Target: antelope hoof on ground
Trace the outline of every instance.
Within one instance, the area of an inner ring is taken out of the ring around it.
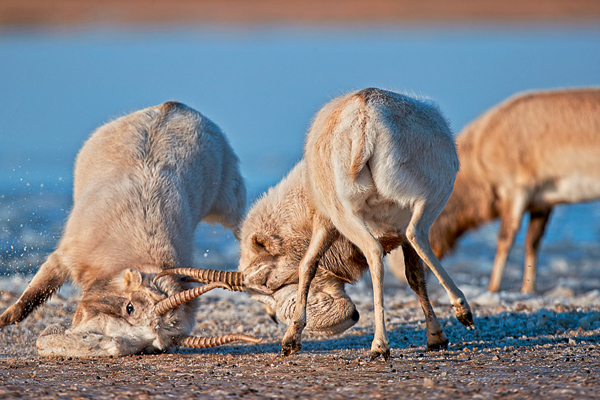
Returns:
[[[285,357],[295,353],[301,350],[302,348],[301,342],[293,339],[284,339],[282,343],[282,350],[281,354]]]
[[[390,352],[389,348],[385,350],[371,350],[370,357],[370,361],[373,361],[382,356],[385,362],[388,362],[390,359]]]
[[[427,343],[426,350],[429,351],[433,351],[446,350],[448,347],[449,341],[446,339],[442,340],[444,341],[432,343]]]

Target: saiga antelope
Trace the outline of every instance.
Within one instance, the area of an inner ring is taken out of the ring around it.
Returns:
[[[472,314],[465,297],[445,271],[431,249],[428,236],[429,228],[444,206],[451,193],[459,165],[453,138],[446,122],[436,107],[427,102],[371,87],[336,98],[320,110],[308,132],[304,157],[282,181],[254,204],[242,224],[240,270],[244,275],[248,292],[289,325],[282,344],[282,354],[288,355],[301,349],[301,334],[304,328],[327,333],[341,332],[358,321],[358,312],[344,290],[344,283],[354,283],[368,267],[373,283],[375,315],[375,335],[371,348],[371,357],[389,357],[389,343],[384,322],[382,280],[383,276],[382,260],[385,253],[400,245],[406,254],[406,272],[411,286],[419,297],[427,322],[427,345],[429,349],[444,348],[448,343],[427,296],[422,261],[434,272],[448,293],[458,319],[469,328],[473,326]]]
[[[238,340],[257,341],[246,335],[227,335],[215,338],[195,338],[189,336],[195,321],[196,303],[188,301],[215,287],[231,289],[235,283],[221,273],[216,274],[227,282],[213,282],[205,286],[192,288],[189,282],[170,276],[155,281],[156,275],[166,269],[192,265],[193,230],[201,220],[220,223],[237,233],[245,207],[245,186],[239,171],[237,158],[224,136],[216,125],[196,111],[177,102],[169,102],[122,117],[99,128],[87,141],[77,156],[74,177],[74,204],[57,248],[41,267],[19,300],[0,315],[0,327],[19,322],[45,301],[68,279],[82,287],[81,300],[75,313],[71,328],[65,332],[57,326],[48,327],[37,340],[37,347],[41,356],[104,356],[163,351],[174,345],[203,348]],[[203,283],[214,279],[215,272],[203,271]]]
[[[494,292],[499,291],[504,268],[524,213],[529,213],[530,217],[525,240],[525,267],[521,292],[527,294],[534,292],[539,249],[552,209],[557,205],[595,200],[600,198],[600,88],[584,88],[522,93],[507,100],[487,111],[467,126],[458,137],[457,142],[461,168],[457,176],[452,196],[430,230],[430,241],[436,256],[441,257],[451,250],[462,233],[500,217],[500,226],[492,272],[488,290]],[[388,259],[391,271],[395,269],[392,253]]]

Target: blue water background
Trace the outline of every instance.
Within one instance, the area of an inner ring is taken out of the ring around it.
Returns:
[[[71,204],[72,167],[77,150],[96,127],[126,113],[170,100],[182,101],[206,115],[222,128],[240,158],[250,201],[281,178],[301,157],[304,134],[312,116],[328,100],[347,91],[373,86],[431,97],[437,101],[456,132],[483,111],[521,90],[600,85],[600,27],[511,26],[354,28],[350,26],[327,29],[274,27],[247,29],[224,27],[147,30],[121,30],[101,28],[61,31],[0,31],[0,272],[33,273],[47,253],[54,248]],[[582,242],[596,247],[600,237],[600,206],[596,203],[558,208],[552,220],[544,244],[575,244],[569,251],[577,252]],[[198,260],[234,267],[237,247],[231,235],[217,227],[202,225],[197,234]],[[469,235],[460,243],[492,260],[496,230],[493,225]],[[522,231],[516,243],[522,242]]]

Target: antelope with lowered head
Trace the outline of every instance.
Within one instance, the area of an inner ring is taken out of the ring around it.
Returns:
[[[358,321],[358,312],[345,291],[345,283],[354,283],[368,267],[373,281],[375,321],[375,335],[371,348],[371,358],[389,358],[389,343],[384,322],[382,279],[384,254],[399,246],[405,251],[408,281],[419,297],[427,323],[427,348],[432,349],[444,348],[448,343],[427,296],[422,260],[426,262],[448,292],[458,319],[468,327],[474,326],[471,311],[464,296],[444,270],[431,249],[428,237],[429,227],[442,209],[451,193],[459,164],[452,135],[446,122],[436,107],[426,102],[384,90],[369,88],[338,97],[323,107],[316,116],[308,132],[304,157],[282,181],[255,203],[242,224],[240,270],[244,274],[247,293],[266,305],[272,314],[289,325],[282,344],[282,353],[287,356],[301,349],[301,334],[304,329],[330,334],[344,331]]]
[[[189,281],[169,276],[155,281],[157,274],[166,269],[192,265],[193,230],[200,221],[218,222],[237,233],[245,208],[245,185],[239,171],[238,160],[223,134],[214,123],[196,111],[180,103],[168,102],[120,118],[101,127],[89,138],[77,156],[74,175],[74,203],[57,249],[49,256],[18,301],[0,315],[0,328],[24,320],[36,307],[43,304],[68,278],[82,287],[81,298],[70,328],[65,331],[58,326],[48,327],[38,338],[36,345],[41,356],[102,356],[164,351],[175,345],[199,348],[215,346],[236,340],[259,341],[246,335],[228,335],[212,338],[189,337],[194,324],[197,305],[194,298],[216,287],[231,289],[234,282],[216,271],[203,271],[204,282],[218,280],[205,286],[193,287]]]
[[[499,290],[505,265],[524,213],[529,213],[530,218],[525,239],[525,268],[521,290],[526,295],[534,292],[540,243],[553,208],[559,204],[583,202],[600,199],[600,88],[583,88],[521,93],[492,108],[470,123],[457,138],[458,151],[462,166],[457,176],[452,196],[430,230],[430,242],[437,257],[443,257],[455,245],[458,238],[467,231],[500,217],[500,225],[493,268],[488,290],[495,293]],[[397,257],[393,254],[387,259],[391,270],[402,268],[390,258]]]

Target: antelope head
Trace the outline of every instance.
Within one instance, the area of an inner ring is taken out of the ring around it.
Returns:
[[[264,304],[267,312],[275,322],[281,321],[288,326],[295,312],[299,279],[298,274],[298,265],[304,253],[304,246],[296,244],[288,245],[276,235],[270,235],[260,232],[255,232],[250,235],[242,237],[240,265],[239,269],[243,274],[244,289],[253,298]],[[311,284],[307,300],[307,313],[306,330],[317,334],[330,335],[341,333],[354,325],[359,319],[359,314],[354,304],[345,291],[345,284],[351,280],[342,278],[329,271],[319,268]],[[327,253],[326,258],[331,258],[332,262],[339,263],[336,257]]]
[[[239,272],[231,272],[196,269],[176,269],[166,270],[157,275],[157,279],[167,275],[183,275],[196,282],[209,284],[213,283],[224,283],[230,286],[230,290],[246,292],[252,297],[264,304],[268,314],[276,322],[281,321],[288,325],[295,310],[297,287],[297,283],[285,283],[273,290],[265,285],[265,271],[272,272],[274,266],[261,263],[259,267],[252,271],[249,275]],[[307,325],[306,329],[314,333],[328,335],[340,333],[354,325],[360,318],[354,304],[345,291],[345,284],[341,279],[319,270],[309,293],[307,316]]]
[[[175,345],[192,348],[208,348],[239,340],[256,343],[262,340],[245,335],[235,334],[208,338],[189,336],[195,321],[196,297],[216,288],[241,291],[240,277],[231,272],[191,269],[181,269],[167,270],[155,275],[127,268],[118,278],[104,282],[96,282],[94,286],[83,291],[81,300],[74,316],[72,327],[66,331],[56,326],[48,327],[39,337],[36,344],[41,356],[96,356],[121,355],[162,352]],[[187,289],[187,283],[172,276],[181,274],[195,276],[192,280],[206,285]]]

